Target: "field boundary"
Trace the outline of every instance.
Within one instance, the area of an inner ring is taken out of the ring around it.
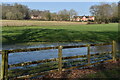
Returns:
[[[3,50],[2,53],[2,69],[1,74],[2,80],[10,78],[10,76],[8,76],[8,69],[12,67],[24,66],[34,64],[49,62],[53,61],[57,61],[58,68],[54,70],[52,70],[45,72],[38,73],[27,75],[20,76],[14,77],[13,76],[14,80],[16,78],[30,78],[32,76],[43,74],[47,73],[48,72],[52,72],[57,71],[61,72],[63,71],[72,69],[77,68],[83,67],[87,66],[94,65],[105,62],[114,61],[116,60],[116,42],[114,41],[111,42],[113,43],[109,43],[93,44],[84,45],[72,46],[59,46],[53,47],[37,48],[24,49],[8,50]],[[47,50],[50,49],[58,49],[58,58],[48,59],[37,61],[27,62],[15,64],[9,65],[8,62],[8,54],[17,52],[21,52],[36,51],[43,50]],[[79,48],[81,47],[87,47],[87,55],[69,56],[71,57],[62,57],[62,49],[71,48]],[[87,62],[88,63],[84,65],[74,66],[67,68],[63,68],[63,64],[64,62],[63,60],[69,59],[82,58],[82,57],[87,59],[85,59]],[[93,46],[102,46],[105,45],[112,45],[111,49],[113,50],[109,52],[98,53],[94,54],[90,54],[90,47]],[[102,61],[93,63],[91,63],[91,57],[93,57],[97,55],[104,55],[107,54],[111,54],[112,58],[112,59]]]

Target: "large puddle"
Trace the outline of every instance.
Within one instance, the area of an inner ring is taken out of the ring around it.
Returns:
[[[9,59],[9,64],[14,64],[24,62],[39,60],[47,59],[56,58],[58,57],[58,50],[56,49],[51,49],[49,50],[42,50],[38,51],[26,52],[21,52],[11,53],[10,52],[9,57],[8,61]],[[29,45],[3,45],[3,50],[18,49],[33,48],[48,47],[52,47],[61,45],[63,46],[68,45],[66,46],[78,45],[89,44],[87,43],[53,43],[49,44],[45,44]],[[83,55],[87,54],[87,47],[84,47],[80,48],[75,48],[63,49],[63,55],[61,56],[65,57],[70,56]],[[97,53],[100,52],[111,51],[111,45],[105,45],[107,46],[95,47],[91,47],[91,54]],[[0,61],[1,59],[1,54],[0,56]]]

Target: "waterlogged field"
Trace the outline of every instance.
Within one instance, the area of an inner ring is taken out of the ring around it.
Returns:
[[[12,21],[7,20],[3,20],[2,34],[3,44],[11,44],[24,43],[41,42],[109,42],[113,40],[117,40],[119,36],[118,35],[118,23],[102,24],[89,24],[89,25],[83,22],[69,22],[61,21],[63,22],[57,21],[34,21],[16,20],[10,20]]]

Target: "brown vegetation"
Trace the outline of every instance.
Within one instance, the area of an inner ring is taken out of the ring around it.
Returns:
[[[71,25],[76,25],[83,24],[87,24],[87,22],[76,22],[62,21],[40,21],[26,20],[2,20],[2,26],[58,26]]]
[[[78,69],[69,71],[66,71],[61,73],[57,72],[55,73],[50,73],[42,78],[67,78],[71,79],[76,78],[86,78],[87,77],[88,79],[87,75],[91,74],[95,74],[102,71],[116,69],[120,67],[120,59],[116,61],[112,61],[108,63],[100,64],[95,67],[90,67],[82,69]],[[114,76],[115,78],[119,78],[119,76]],[[99,78],[101,78],[100,76]]]

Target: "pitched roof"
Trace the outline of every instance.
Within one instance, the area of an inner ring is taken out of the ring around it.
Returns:
[[[95,17],[93,16],[74,16],[74,18],[79,18],[77,17],[81,18],[85,17],[88,18]]]

